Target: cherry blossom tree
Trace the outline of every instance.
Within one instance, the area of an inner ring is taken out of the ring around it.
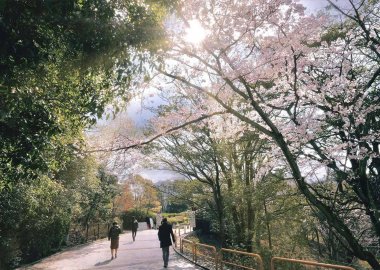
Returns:
[[[219,136],[231,136],[245,129],[253,129],[260,132],[261,136],[276,144],[278,152],[286,162],[288,169],[300,191],[319,214],[333,229],[347,248],[358,258],[366,261],[375,269],[380,269],[380,265],[373,253],[366,249],[367,243],[362,239],[373,239],[375,243],[380,243],[380,187],[379,180],[380,162],[379,151],[380,133],[379,82],[380,38],[378,30],[379,22],[379,4],[375,1],[348,1],[349,8],[345,9],[331,3],[337,12],[345,16],[342,23],[327,14],[305,15],[303,6],[293,0],[250,0],[246,1],[224,0],[192,0],[183,2],[177,16],[179,23],[168,30],[171,43],[168,50],[162,53],[167,60],[166,65],[160,65],[156,68],[162,74],[157,87],[170,93],[171,97],[186,97],[187,102],[183,102],[181,108],[176,108],[176,117],[168,121],[169,126],[185,120],[193,120],[203,116],[223,112],[239,120],[224,134],[219,132]],[[354,203],[356,211],[364,213],[360,222],[367,225],[360,232],[336,211],[335,203],[345,204]],[[327,171],[334,171],[333,188],[329,196],[321,196],[313,186],[318,180],[326,181]],[[203,42],[191,43],[185,29],[196,23],[206,36]],[[213,118],[209,120],[210,126],[219,120]]]

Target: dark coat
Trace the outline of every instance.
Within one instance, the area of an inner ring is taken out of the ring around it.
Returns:
[[[159,228],[158,233],[158,237],[160,241],[160,246],[161,248],[170,246],[172,245],[172,241],[171,241],[172,239],[174,243],[175,241],[175,237],[172,228],[172,226],[167,223],[163,223]]]
[[[132,231],[137,231],[138,227],[138,222],[135,218],[132,223]]]
[[[119,226],[117,225],[113,225],[110,229],[108,235],[108,240],[113,239],[119,239],[119,235],[121,232],[121,230]]]

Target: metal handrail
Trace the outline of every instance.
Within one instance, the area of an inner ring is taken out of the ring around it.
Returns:
[[[197,262],[197,257],[198,255],[203,257],[210,258],[213,260],[214,260],[215,265],[215,269],[219,268],[218,267],[218,254],[216,248],[213,246],[199,243],[195,243],[195,262]],[[197,252],[199,251],[199,247],[201,247],[210,250],[213,255],[213,256],[204,255],[204,254]]]
[[[237,254],[254,258],[258,266],[257,270],[264,270],[263,260],[259,254],[251,253],[229,249],[222,248],[219,253],[214,246],[197,243],[180,237],[180,252],[184,254],[184,250],[188,251],[192,253],[192,261],[197,262],[199,256],[201,256],[214,259],[215,265],[215,269],[217,270],[220,264],[219,270],[223,270],[223,264],[250,270],[255,270],[255,268],[247,267],[249,266],[240,265],[234,262],[228,261],[223,261],[223,253],[230,253]],[[272,257],[271,262],[271,270],[275,270],[275,261],[281,261],[293,263],[298,263],[306,265],[344,270],[355,270],[355,268],[347,266],[338,265],[322,263],[311,261],[278,257]],[[199,247],[210,249],[215,256],[213,257],[205,255],[199,252]],[[190,244],[191,249],[185,249],[184,246],[186,244]]]
[[[191,251],[193,259],[193,261],[196,261],[195,254],[195,246],[194,242],[181,238],[180,245],[180,249],[181,253],[185,253],[183,252],[184,250],[184,243],[187,243],[191,245],[191,250],[187,249],[185,250]]]
[[[262,270],[264,270],[263,262],[261,256],[258,254],[245,252],[229,249],[222,248],[220,251],[220,269],[222,270],[223,268],[223,264],[230,265],[231,265],[245,269],[253,270],[256,268],[251,268],[243,265],[239,265],[228,261],[224,261],[223,258],[223,253],[230,253],[242,255],[250,257],[252,257],[257,261],[259,268],[257,269]]]
[[[184,232],[185,235],[187,230],[190,232],[191,231],[190,226],[189,224],[180,224],[182,225],[177,225],[173,227],[173,230],[176,235],[181,236],[181,230],[185,231]]]
[[[271,270],[275,270],[274,266],[274,262],[277,260],[278,261],[282,261],[294,263],[300,263],[300,264],[316,266],[321,267],[338,269],[347,270],[356,270],[352,267],[339,265],[320,263],[312,261],[303,260],[286,258],[280,257],[273,257],[271,260]]]

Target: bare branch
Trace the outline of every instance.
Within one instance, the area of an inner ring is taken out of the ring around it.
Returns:
[[[123,150],[125,151],[129,149],[141,147],[141,146],[146,145],[174,131],[179,130],[183,128],[192,124],[197,123],[201,121],[214,116],[217,115],[225,114],[226,112],[222,111],[224,112],[215,112],[211,114],[206,115],[202,115],[202,116],[177,126],[171,128],[163,132],[158,134],[151,138],[143,142],[115,148],[103,149],[98,149],[86,151],[86,153],[105,152],[115,152]]]

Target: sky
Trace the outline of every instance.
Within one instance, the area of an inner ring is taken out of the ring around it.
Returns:
[[[158,97],[154,95],[147,94],[143,102],[139,97],[131,101],[126,111],[128,117],[132,119],[135,123],[137,127],[143,127],[147,122],[154,114],[150,111],[144,108],[148,106],[153,107],[157,107],[164,102]],[[174,180],[178,179],[182,179],[184,177],[172,171],[168,170],[162,170],[146,168],[136,173],[145,178],[150,180],[155,183],[163,181]]]
[[[151,180],[155,183],[163,181],[176,180],[180,179],[184,179],[184,177],[183,176],[172,171],[167,170],[147,169],[141,170],[143,171],[136,173],[143,177]]]
[[[142,95],[134,98],[128,103],[126,110],[126,114],[135,122],[136,126],[140,127],[144,126],[147,122],[154,114],[147,108],[156,108],[160,105],[164,103],[157,95],[155,89],[147,89]]]
[[[328,5],[328,4],[327,0],[303,0],[299,1],[307,8],[307,11],[314,11],[323,8]]]

